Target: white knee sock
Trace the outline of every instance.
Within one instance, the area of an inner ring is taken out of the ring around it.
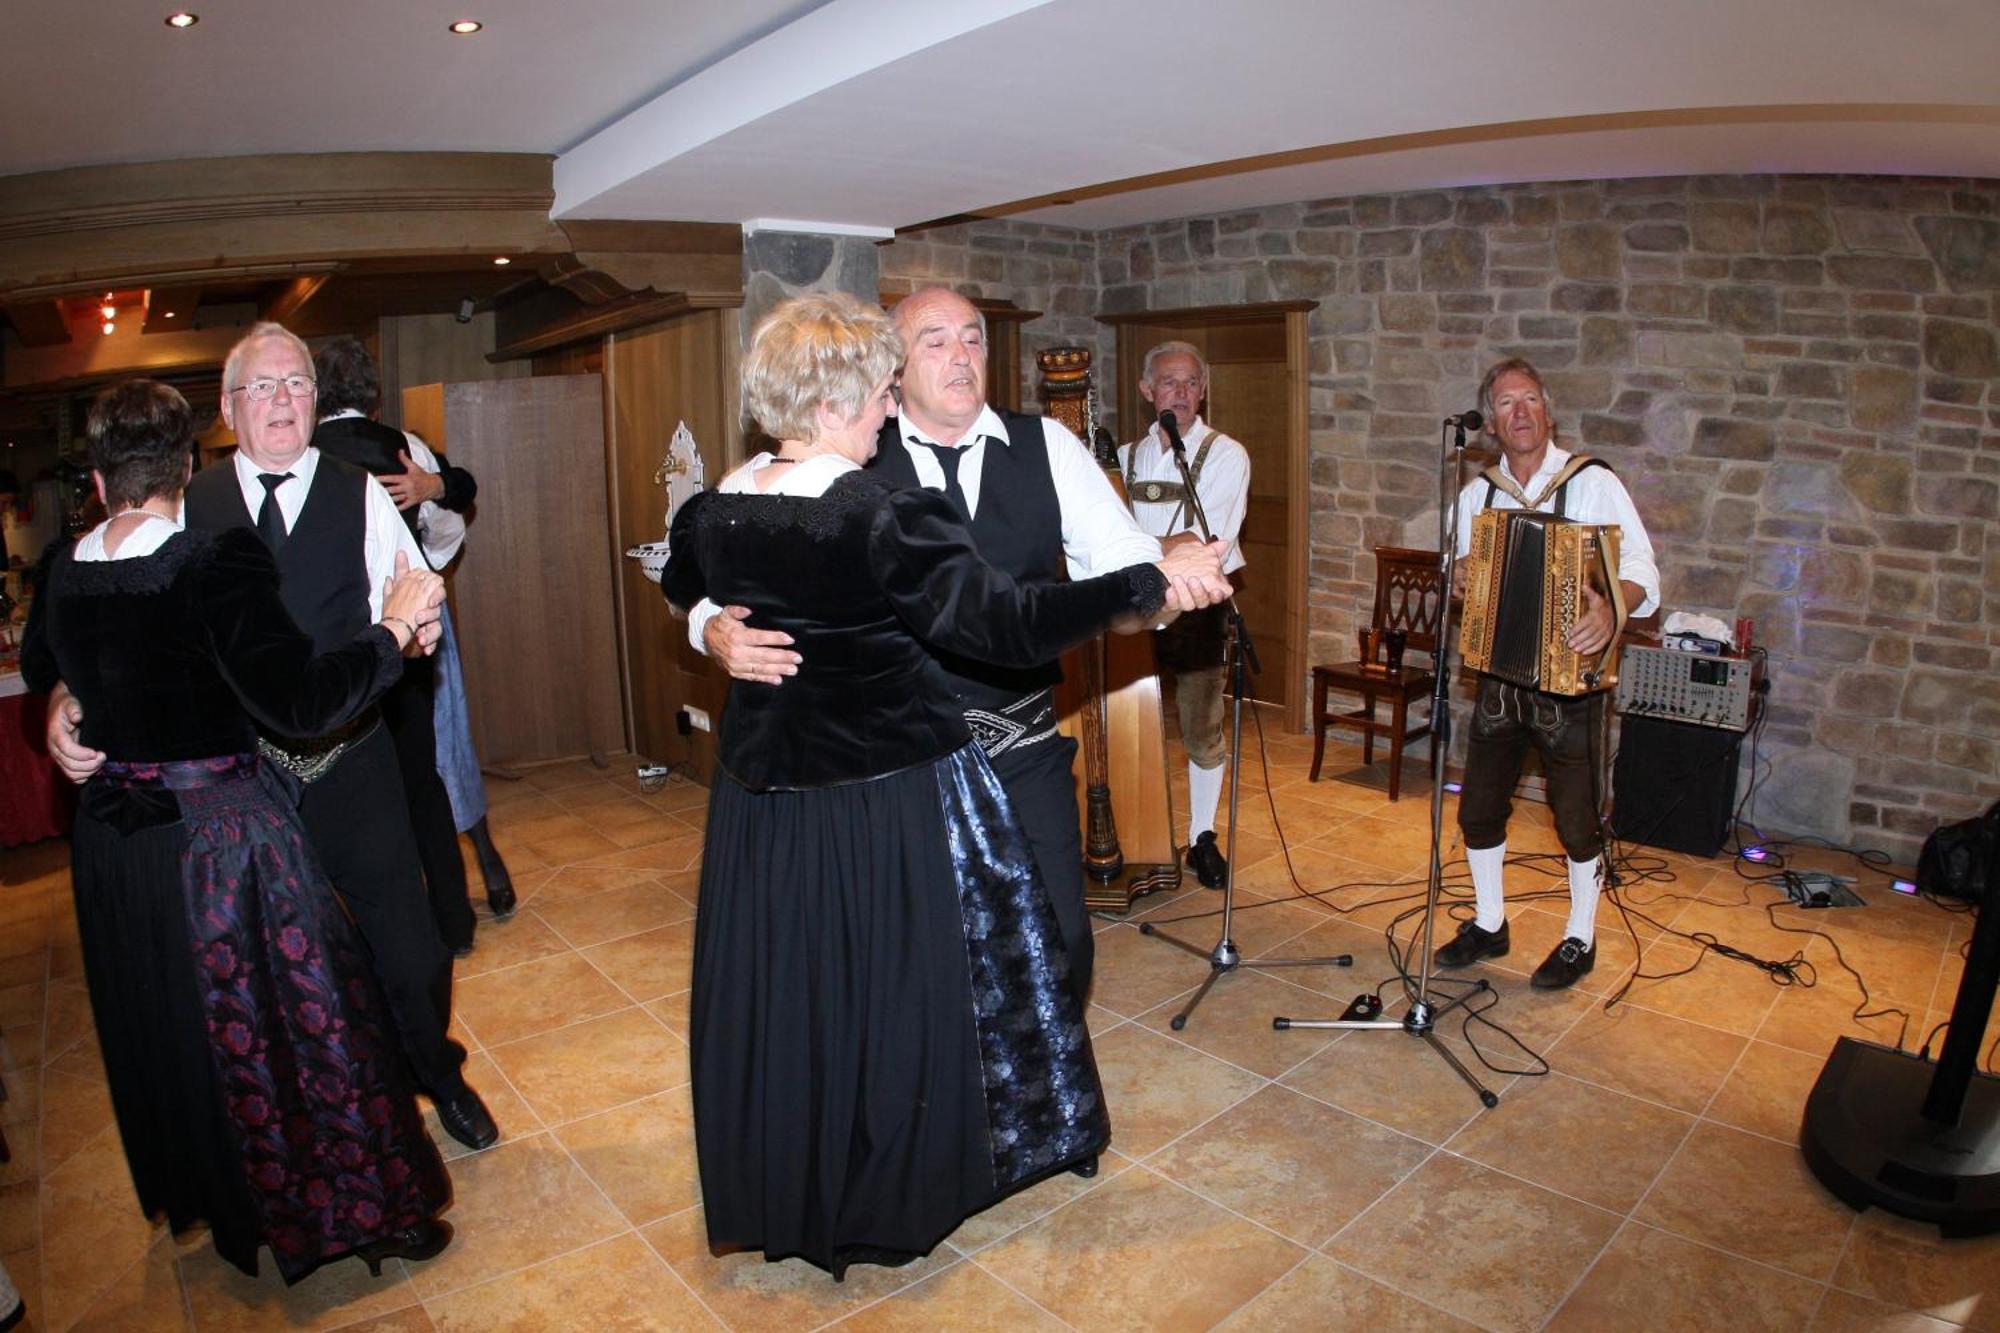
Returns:
[[[1466,854],[1474,885],[1476,908],[1475,923],[1484,931],[1497,931],[1505,922],[1503,879],[1506,847],[1504,842],[1496,847],[1481,849],[1468,849]]]
[[[1192,762],[1188,764],[1189,785],[1189,829],[1188,842],[1191,847],[1202,832],[1212,831],[1226,772],[1226,764],[1219,764],[1212,768],[1202,768]]]
[[[1599,877],[1600,859],[1593,858],[1587,861],[1567,860],[1571,902],[1566,938],[1576,938],[1588,945],[1594,941],[1594,921],[1601,890]]]

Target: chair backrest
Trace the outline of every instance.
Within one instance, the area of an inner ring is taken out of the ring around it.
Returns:
[[[1407,648],[1434,655],[1437,650],[1437,632],[1443,605],[1439,552],[1387,546],[1375,547],[1377,570],[1372,625],[1379,630],[1400,629],[1407,634]]]

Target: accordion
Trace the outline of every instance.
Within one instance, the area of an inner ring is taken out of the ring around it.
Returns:
[[[1614,524],[1584,524],[1537,512],[1487,509],[1474,516],[1466,567],[1464,605],[1459,647],[1465,665],[1519,685],[1554,694],[1573,696],[1614,688],[1617,678],[1618,640],[1627,618],[1618,572],[1620,528]],[[1610,601],[1615,616],[1612,638],[1600,652],[1586,656],[1569,649],[1566,637],[1585,609],[1583,591],[1591,587]]]

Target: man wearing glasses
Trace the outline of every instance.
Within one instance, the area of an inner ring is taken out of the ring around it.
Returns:
[[[284,604],[322,653],[347,642],[380,615],[382,591],[401,552],[413,567],[423,567],[423,554],[384,487],[366,472],[310,447],[316,423],[314,363],[305,344],[281,325],[255,324],[229,354],[223,370],[222,416],[238,435],[238,450],[230,462],[197,473],[187,485],[183,521],[193,530],[253,527],[274,552]],[[375,708],[346,730],[311,742],[260,741],[266,761],[288,769],[302,784],[299,808],[319,857],[366,942],[407,1057],[421,1087],[436,1103],[441,1124],[452,1137],[475,1150],[497,1142],[498,1130],[487,1108],[461,1075],[465,1051],[448,1036],[452,962],[431,915],[394,748]],[[81,716],[73,703],[51,706],[50,752],[68,777],[83,782],[104,756],[79,746],[74,729]]]

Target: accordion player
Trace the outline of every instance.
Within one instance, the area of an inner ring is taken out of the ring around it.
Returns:
[[[1613,689],[1617,680],[1618,641],[1629,615],[1618,575],[1620,530],[1617,524],[1586,524],[1532,511],[1487,509],[1472,517],[1459,650],[1466,666],[1531,689],[1566,697]],[[1579,654],[1567,645],[1568,634],[1585,610],[1584,588],[1594,588],[1612,606],[1614,622],[1610,641],[1597,654]]]

